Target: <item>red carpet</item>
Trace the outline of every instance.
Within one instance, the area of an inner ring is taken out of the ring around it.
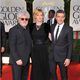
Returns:
[[[80,63],[71,63],[69,67],[68,68],[68,73],[69,79],[67,80],[80,80]],[[1,80],[12,80],[12,69],[10,65],[3,65],[2,74],[2,79],[0,79]],[[32,67],[30,64],[28,76],[28,80],[30,80],[31,67]],[[58,76],[58,80],[62,80],[60,78],[60,72],[58,67],[57,72]]]

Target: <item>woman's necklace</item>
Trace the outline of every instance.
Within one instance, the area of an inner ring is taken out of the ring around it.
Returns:
[[[39,30],[41,26],[42,25],[36,25],[36,29]]]
[[[36,29],[39,30],[42,24],[43,23],[36,23]]]

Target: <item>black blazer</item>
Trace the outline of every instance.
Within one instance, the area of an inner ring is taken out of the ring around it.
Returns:
[[[5,47],[5,43],[6,39],[5,32],[4,25],[1,21],[0,24],[0,48],[3,47]]]
[[[27,31],[25,36],[24,34],[24,30],[26,29],[22,28],[18,23],[17,25],[10,29],[9,34],[9,39],[10,53],[10,61],[11,63],[15,63],[17,60],[22,59],[23,63],[23,65],[26,65],[28,61],[31,50],[32,46],[32,41],[29,33],[29,29],[25,30]]]
[[[61,62],[65,60],[66,58],[70,59],[71,57],[72,50],[73,38],[73,31],[72,27],[68,26],[65,24],[64,25],[60,34],[57,40],[55,42],[54,39],[54,34],[53,36],[54,30],[56,25],[53,24],[51,28],[52,40],[52,49],[53,51],[50,55],[50,57],[54,59],[56,61]]]
[[[47,20],[47,24],[51,25],[50,24],[50,20],[51,19]],[[57,22],[55,18],[54,20],[54,24],[58,23]]]

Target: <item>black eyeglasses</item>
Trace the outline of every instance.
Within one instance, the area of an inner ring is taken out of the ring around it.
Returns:
[[[23,22],[25,20],[26,21],[30,20],[27,18],[20,18]]]

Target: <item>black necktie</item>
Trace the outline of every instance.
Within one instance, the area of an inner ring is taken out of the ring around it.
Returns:
[[[55,40],[57,40],[58,33],[59,31],[59,26],[58,26],[55,37]]]

